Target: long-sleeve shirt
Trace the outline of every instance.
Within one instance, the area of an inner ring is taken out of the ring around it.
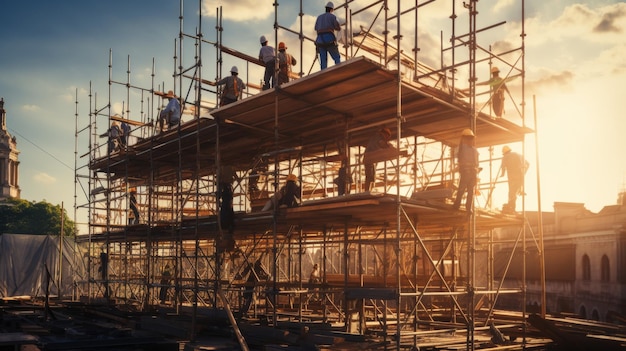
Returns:
[[[509,152],[503,155],[501,169],[501,175],[503,176],[508,173],[508,178],[522,178],[530,164],[519,154],[514,152]]]
[[[266,45],[261,47],[259,54],[259,60],[263,62],[263,63],[267,63],[270,62],[275,59],[275,51],[273,47],[268,45]]]
[[[472,146],[467,144],[461,143],[459,146],[457,157],[458,165],[460,169],[473,168],[478,168],[478,152],[476,148]]]
[[[178,99],[174,98],[170,98],[168,103],[164,110],[162,111],[162,115],[167,117],[168,122],[171,124],[177,124],[180,119],[181,113],[181,108]]]
[[[237,100],[245,88],[246,86],[244,82],[236,76],[232,75],[227,77],[226,77],[217,82],[218,85],[225,85],[224,97],[226,97],[230,99]],[[234,87],[236,83],[236,88]]]

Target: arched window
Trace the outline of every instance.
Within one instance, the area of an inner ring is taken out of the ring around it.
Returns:
[[[590,261],[589,257],[586,253],[582,258],[582,279],[586,281],[592,280],[591,279],[591,272]]]
[[[579,313],[580,318],[585,319],[587,319],[587,314],[586,309],[584,305],[583,304],[580,308]]]
[[[594,309],[592,313],[591,319],[595,321],[600,321],[599,315],[598,311]]]
[[[601,281],[604,282],[609,282],[610,280],[610,264],[607,255],[603,255],[601,261]]]

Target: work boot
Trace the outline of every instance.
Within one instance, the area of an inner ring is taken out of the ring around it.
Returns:
[[[502,212],[504,214],[514,214],[516,213],[514,209],[508,204],[504,204],[506,205],[503,205]]]

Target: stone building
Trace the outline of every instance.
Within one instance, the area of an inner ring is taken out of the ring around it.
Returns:
[[[606,206],[596,214],[588,210],[580,203],[555,202],[553,213],[543,212],[543,230],[546,304],[546,313],[561,315],[576,315],[582,318],[607,322],[623,322],[626,315],[626,238],[626,201],[625,193],[620,193],[617,204]],[[537,243],[540,237],[537,225],[538,213],[527,213],[529,224],[525,230],[527,256],[526,260],[527,294],[526,302],[529,310],[538,309],[541,305],[541,262]],[[495,248],[496,256],[495,273],[496,277],[501,277],[511,252],[513,240],[520,232],[520,228],[501,230],[497,235],[502,243]],[[519,285],[523,276],[521,258],[522,250],[518,247],[512,259],[505,285]]]
[[[0,190],[0,201],[9,198],[20,198],[20,189],[18,184],[19,178],[19,171],[18,173],[19,164],[18,157],[19,153],[17,146],[16,138],[8,133],[6,123],[6,111],[4,108],[4,100],[0,98]]]

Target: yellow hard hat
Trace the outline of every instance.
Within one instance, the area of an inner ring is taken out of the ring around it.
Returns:
[[[469,136],[474,137],[475,135],[471,129],[467,128],[463,130],[461,134],[463,136]]]
[[[502,147],[502,154],[505,154],[511,151],[511,148],[507,145],[506,145]]]
[[[491,73],[499,73],[500,71],[498,67],[494,66],[491,69]]]
[[[297,176],[293,174],[289,174],[287,177],[287,181],[294,181],[294,182],[298,180]]]

